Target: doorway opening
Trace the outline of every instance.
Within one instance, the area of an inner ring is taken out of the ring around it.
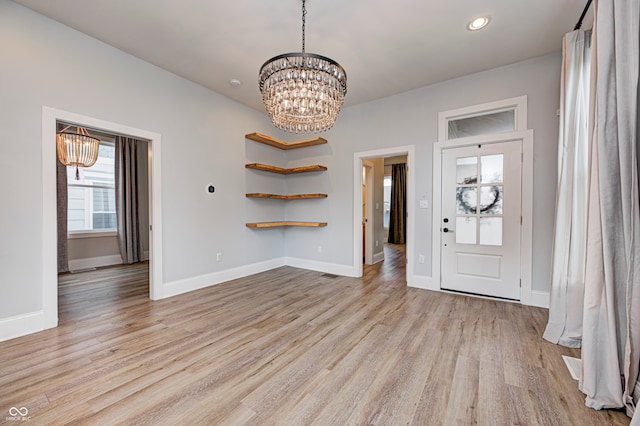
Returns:
[[[124,303],[130,293],[119,290],[117,278],[131,268],[136,271],[137,276],[144,275],[147,283],[149,274],[149,203],[148,142],[125,135],[118,135],[90,128],[82,123],[82,128],[99,141],[98,160],[90,167],[65,166],[61,163],[57,163],[58,271],[59,316],[61,321],[87,315],[96,305]],[[60,122],[56,124],[59,131],[69,127],[68,123]],[[96,282],[95,275],[106,278],[101,285]],[[63,303],[80,298],[82,303]],[[144,288],[144,296],[149,297],[149,287]],[[111,275],[114,281],[108,281]],[[118,269],[110,268],[119,265]]]
[[[162,298],[162,242],[161,207],[161,135],[152,132],[48,107],[43,107],[42,122],[42,144],[43,166],[42,180],[43,206],[43,240],[42,291],[43,295],[42,330],[58,326],[58,289],[57,246],[58,238],[57,225],[56,150],[55,136],[57,122],[63,122],[86,127],[109,134],[127,135],[134,138],[148,141],[147,154],[148,177],[149,261],[149,297],[154,300]]]
[[[384,260],[405,262],[406,266],[405,277],[407,284],[411,285],[413,277],[413,264],[412,259],[414,248],[414,222],[412,214],[403,214],[404,227],[406,237],[401,247],[393,251],[393,256],[385,255],[385,241],[384,218],[386,207],[384,201],[384,187],[385,161],[390,165],[389,161],[394,159],[398,162],[403,162],[406,172],[405,197],[406,212],[411,212],[413,208],[414,180],[414,146],[404,146],[400,147],[355,153],[354,158],[354,262],[353,267],[355,276],[362,276],[363,270],[363,264],[370,265]]]

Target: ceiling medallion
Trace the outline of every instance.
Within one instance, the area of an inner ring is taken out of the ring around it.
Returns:
[[[259,86],[267,112],[275,127],[288,132],[303,133],[316,133],[326,131],[333,126],[344,100],[347,90],[347,77],[344,68],[332,59],[319,55],[305,52],[305,33],[306,15],[305,0],[302,0],[302,52],[288,53],[276,56],[264,63],[259,72]]]

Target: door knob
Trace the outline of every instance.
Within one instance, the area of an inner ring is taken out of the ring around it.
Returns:
[[[443,227],[443,232],[447,233],[449,232],[453,232],[455,231],[451,230],[450,229],[445,227],[444,229]]]

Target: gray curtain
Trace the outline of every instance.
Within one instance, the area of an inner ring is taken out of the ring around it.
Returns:
[[[554,231],[549,317],[548,323],[543,337],[548,341],[570,347],[580,347],[582,336],[583,302],[584,298],[584,280],[586,261],[586,243],[589,160],[589,97],[590,87],[591,31],[576,30],[566,34],[563,40],[563,58],[561,80],[560,117],[558,151],[558,181],[556,195],[556,213]]]
[[[68,212],[68,198],[67,175],[67,167],[60,162],[56,155],[56,163],[57,205],[57,248],[58,272],[65,272],[69,271],[68,252],[68,226],[67,222]]]
[[[390,210],[389,231],[388,242],[394,244],[406,244],[406,238],[406,167],[403,162],[402,164],[392,164],[392,176],[391,199]]]
[[[604,408],[625,407],[629,416],[638,411],[633,396],[640,363],[640,217],[637,158],[637,125],[639,58],[639,29],[640,13],[638,1],[619,0],[595,1],[595,18],[592,43],[592,79],[595,83],[591,96],[592,100],[590,149],[592,154],[590,171],[585,282],[580,390],[585,393],[587,406],[598,409]],[[640,422],[636,414],[635,424]]]
[[[124,264],[137,263],[143,259],[143,250],[140,236],[142,219],[141,217],[139,184],[137,163],[139,154],[139,144],[137,140],[122,136],[115,136],[115,183],[117,224],[119,248]]]

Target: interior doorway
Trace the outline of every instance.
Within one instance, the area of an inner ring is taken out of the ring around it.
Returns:
[[[42,329],[56,327],[58,323],[57,225],[56,156],[56,145],[55,138],[57,122],[71,123],[110,133],[125,135],[148,141],[149,237],[149,297],[155,300],[163,297],[162,286],[162,249],[161,192],[161,136],[156,133],[57,109],[43,107],[42,138],[43,171],[42,176],[43,210],[43,241],[42,290],[43,296]]]
[[[93,275],[108,278],[114,270],[121,273],[132,267],[149,282],[149,188],[151,184],[148,167],[148,142],[125,135],[119,135],[91,128],[82,123],[77,126],[86,131],[90,136],[99,140],[98,157],[95,163],[89,167],[64,166],[61,162],[57,164],[58,234],[58,275],[59,319],[69,318],[69,314],[79,315],[70,311],[76,309],[86,316],[92,307],[107,302],[113,304],[126,303],[127,292],[117,296],[117,280],[113,281],[113,287],[106,280],[97,290]],[[59,121],[58,131],[76,132],[76,125]],[[74,299],[81,298],[84,303],[62,305],[71,294]],[[144,292],[148,298],[149,292],[148,285]],[[108,268],[119,265],[119,269]],[[125,237],[118,232],[125,232]]]
[[[406,160],[406,211],[410,213],[413,209],[414,190],[414,146],[404,146],[400,147],[354,153],[354,216],[353,220],[354,238],[353,267],[355,276],[362,276],[363,258],[366,264],[373,264],[384,259],[384,242],[383,219],[384,206],[383,195],[383,166],[385,158],[403,156]],[[406,282],[411,286],[413,279],[413,264],[414,240],[413,236],[414,228],[413,214],[407,214],[406,219],[406,244],[402,252],[405,253],[404,260],[406,264]],[[379,182],[379,199],[371,195],[373,190],[368,188],[367,165],[375,162],[380,159]],[[370,219],[374,212],[379,212],[379,234],[374,229],[375,225]],[[367,262],[367,255],[368,247],[374,253],[371,259],[371,263]],[[363,217],[368,215],[367,222],[363,222]],[[366,225],[371,225],[371,232]],[[374,250],[378,242],[378,250]]]

